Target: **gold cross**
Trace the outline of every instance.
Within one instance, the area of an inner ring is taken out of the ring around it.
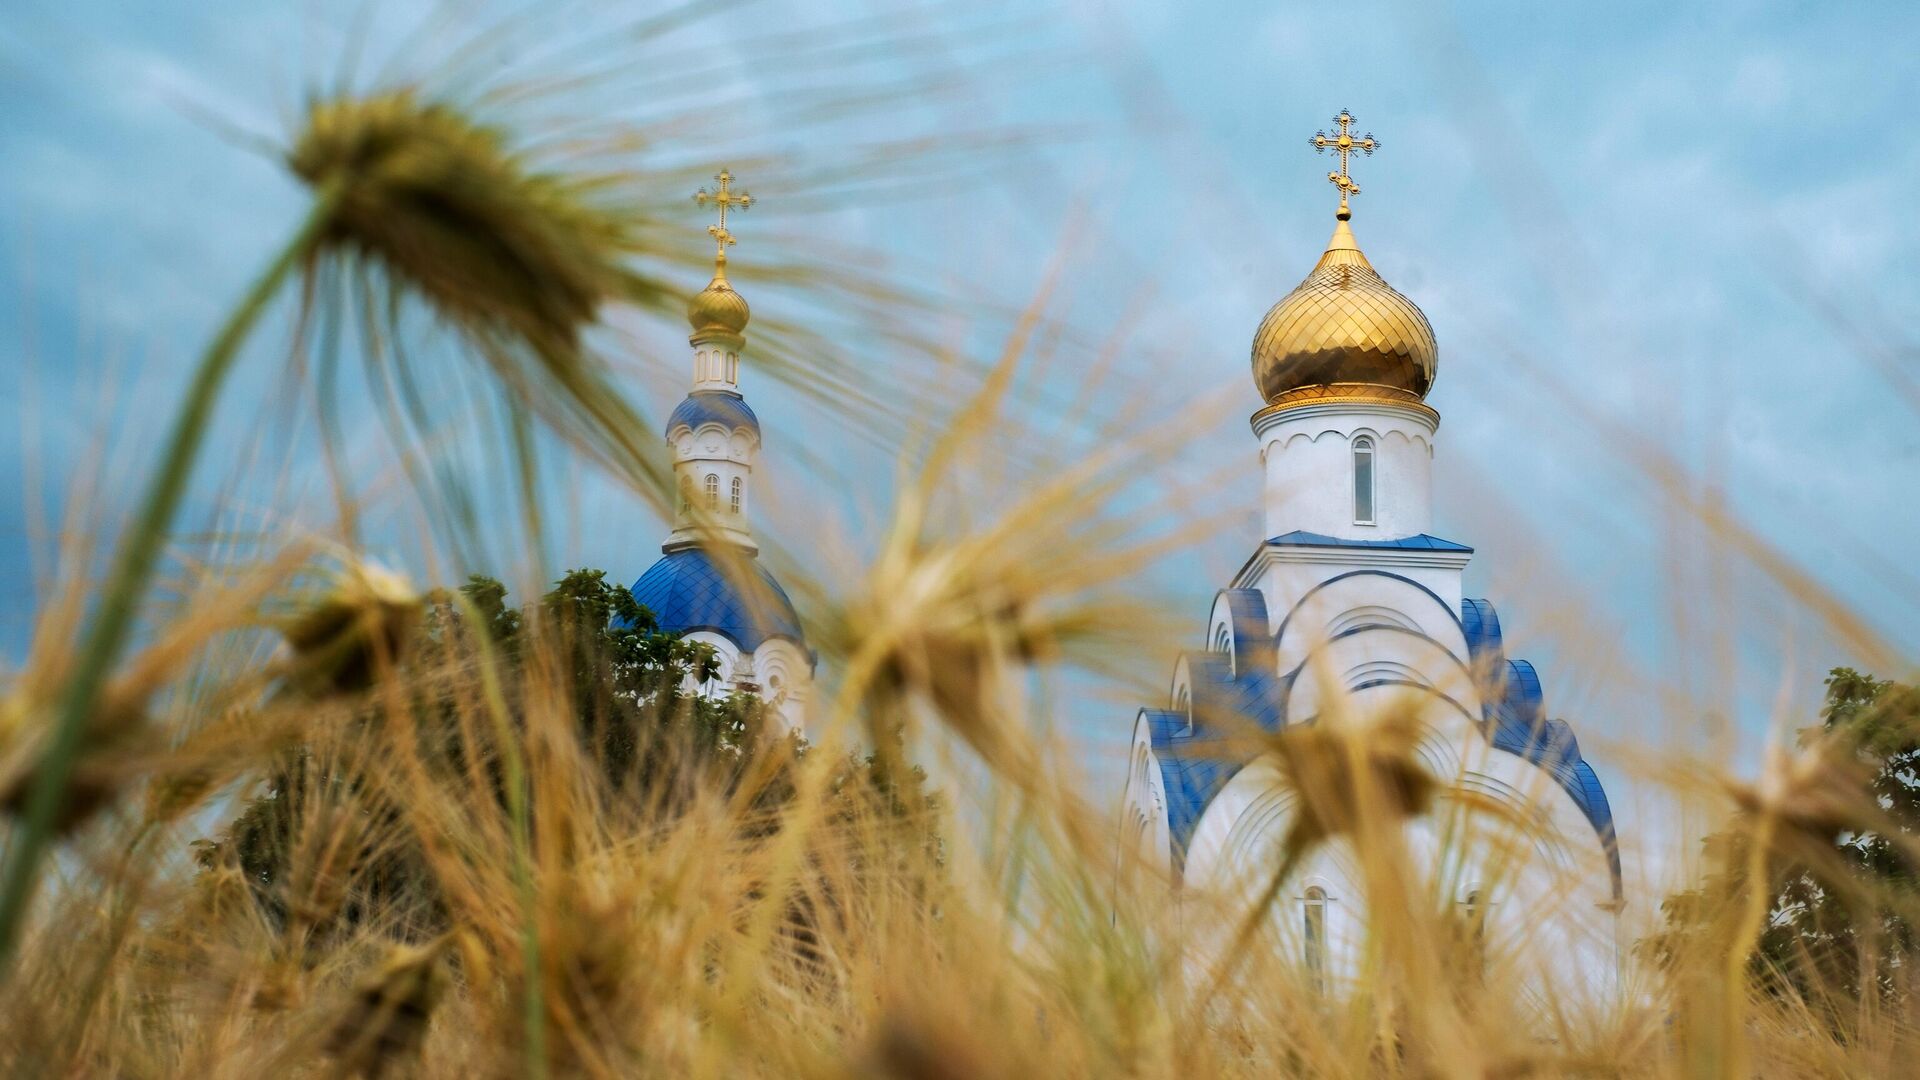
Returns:
[[[717,248],[716,259],[722,264],[725,260],[725,248],[736,243],[725,222],[729,208],[736,208],[743,212],[750,208],[754,200],[750,194],[743,191],[736,193],[731,190],[732,174],[724,169],[714,177],[718,185],[718,192],[710,192],[703,186],[693,197],[697,204],[704,208],[710,201],[718,206],[718,223],[707,227],[707,231],[716,240]]]
[[[1352,152],[1359,151],[1369,156],[1381,145],[1369,132],[1364,138],[1355,138],[1351,130],[1356,119],[1344,108],[1333,120],[1338,127],[1334,136],[1319,130],[1309,143],[1318,153],[1332,149],[1339,157],[1339,171],[1328,173],[1328,179],[1340,190],[1340,205],[1336,216],[1344,221],[1350,217],[1349,197],[1360,193],[1360,187],[1349,175],[1349,159]]]

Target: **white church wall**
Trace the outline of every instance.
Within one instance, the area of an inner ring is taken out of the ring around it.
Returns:
[[[1269,537],[1300,530],[1346,539],[1395,539],[1428,532],[1431,524],[1431,460],[1435,422],[1429,410],[1390,403],[1345,403],[1338,405],[1300,406],[1255,419],[1265,470],[1266,529]],[[1373,478],[1370,508],[1356,505],[1354,449],[1358,439],[1370,441]]]
[[[1357,691],[1348,704],[1351,716],[1385,708],[1418,707],[1423,731],[1416,754],[1422,765],[1454,793],[1402,828],[1408,855],[1435,910],[1450,904],[1465,919],[1470,898],[1485,906],[1486,960],[1499,977],[1512,979],[1546,1008],[1575,1002],[1603,1008],[1618,991],[1618,930],[1604,848],[1577,806],[1548,773],[1517,757],[1493,749],[1470,717],[1478,702],[1459,705],[1389,686]],[[1253,761],[1222,788],[1198,824],[1189,847],[1184,888],[1224,926],[1236,926],[1278,865],[1280,845],[1295,817],[1294,794],[1273,759]],[[1367,903],[1355,853],[1344,839],[1322,845],[1297,866],[1270,912],[1270,931],[1287,957],[1306,963],[1305,908],[1315,887],[1325,904],[1325,959],[1333,990],[1359,974],[1367,922]],[[1218,957],[1205,955],[1225,942],[1198,938],[1203,967]]]
[[[737,351],[718,341],[704,341],[696,343],[694,390],[736,391],[740,357]]]
[[[751,509],[751,476],[757,441],[747,430],[729,430],[717,423],[706,423],[696,430],[680,429],[672,443],[682,500],[677,508],[675,538],[695,539],[695,512],[705,512],[710,522],[743,538],[748,535],[748,515]],[[710,490],[707,477],[714,477]]]
[[[1280,842],[1293,818],[1294,793],[1272,758],[1251,762],[1221,789],[1196,828],[1188,852],[1183,885],[1189,904],[1209,917],[1190,919],[1197,970],[1212,970],[1251,906],[1263,895],[1280,863]],[[1289,875],[1271,909],[1267,930],[1281,955],[1306,966],[1305,914],[1311,889],[1324,904],[1325,972],[1334,983],[1358,970],[1365,939],[1364,909],[1355,859],[1345,842],[1334,842],[1308,853]]]

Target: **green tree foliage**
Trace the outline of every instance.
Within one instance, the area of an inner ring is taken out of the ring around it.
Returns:
[[[1912,997],[1913,965],[1920,950],[1915,921],[1920,912],[1920,869],[1908,854],[1920,832],[1920,689],[1839,667],[1830,672],[1820,724],[1800,731],[1802,745],[1818,738],[1837,738],[1870,768],[1867,793],[1883,812],[1888,832],[1836,831],[1818,857],[1777,863],[1769,868],[1770,908],[1751,957],[1750,969],[1758,984],[1774,995],[1794,995],[1842,1026],[1847,1005],[1876,990],[1884,1000]],[[1685,950],[1705,943],[1718,906],[1745,893],[1746,839],[1738,830],[1710,835],[1705,842],[1712,871],[1697,887],[1668,897],[1663,903],[1664,929],[1640,944],[1643,953],[1668,964],[1678,963]]]
[[[654,615],[600,570],[575,570],[562,577],[532,611],[516,610],[501,582],[477,575],[455,593],[435,593],[397,679],[414,716],[416,744],[423,759],[446,776],[472,775],[476,764],[504,805],[505,789],[497,758],[474,732],[475,669],[485,653],[517,718],[529,663],[560,666],[585,759],[595,764],[608,813],[636,827],[681,813],[699,792],[732,792],[751,775],[755,801],[770,811],[793,793],[790,770],[808,751],[798,736],[767,738],[768,709],[750,692],[698,693],[719,674],[714,649],[661,629]],[[276,926],[334,934],[378,919],[406,937],[435,932],[446,918],[401,804],[366,782],[369,752],[380,740],[353,736],[384,722],[385,701],[371,701],[349,726],[348,737],[290,749],[220,840],[195,844],[202,867],[238,866],[263,914]],[[878,808],[906,842],[940,850],[932,824],[937,815],[920,768],[889,767],[871,756],[847,761],[833,776],[832,792],[845,822]],[[327,898],[323,877],[353,880],[344,895]],[[777,819],[770,813],[744,816],[749,827]],[[777,750],[767,769],[752,769],[762,755]]]

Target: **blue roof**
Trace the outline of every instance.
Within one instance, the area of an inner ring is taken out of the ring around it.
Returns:
[[[1230,676],[1226,655],[1215,652],[1186,653],[1190,682],[1192,726],[1185,712],[1143,709],[1168,800],[1169,827],[1175,868],[1183,867],[1185,850],[1203,811],[1221,787],[1259,750],[1257,744],[1245,738],[1249,723],[1272,733],[1285,725],[1284,709],[1287,681],[1262,666],[1245,665],[1237,678]]]
[[[1204,729],[1189,731],[1185,714],[1163,710],[1143,710],[1167,799],[1172,864],[1177,873],[1183,868],[1186,850],[1204,810],[1225,784],[1245,762],[1226,756],[1227,746]]]
[[[678,405],[668,419],[665,430],[669,438],[676,429],[684,426],[695,430],[709,422],[717,422],[730,431],[743,428],[759,436],[760,427],[756,416],[738,393],[714,390],[693,391]]]
[[[1244,732],[1249,723],[1268,731],[1277,731],[1283,725],[1286,682],[1272,672],[1261,667],[1249,666],[1240,671],[1237,678],[1230,675],[1224,654],[1214,653],[1189,654],[1193,716],[1195,728],[1216,732]]]
[[[1205,808],[1231,773],[1223,758],[1195,752],[1197,742],[1205,742],[1188,731],[1186,714],[1164,710],[1143,710],[1166,796],[1172,863],[1177,872],[1183,866],[1187,844]]]
[[[1613,818],[1609,802],[1597,774],[1583,758],[1573,730],[1565,721],[1547,718],[1542,685],[1534,666],[1526,660],[1508,660],[1491,668],[1496,681],[1497,700],[1489,698],[1491,741],[1495,748],[1520,757],[1548,771],[1574,801],[1601,840],[1608,859],[1615,899],[1622,897],[1622,873]]]
[[[748,653],[770,638],[785,638],[807,650],[803,629],[790,599],[769,570],[743,551],[737,573],[727,574],[703,548],[691,547],[666,553],[633,584],[630,591],[638,602],[652,612],[663,630],[682,633],[703,630],[720,634]]]
[[[1427,534],[1393,539],[1367,540],[1341,538],[1300,530],[1295,530],[1269,539],[1266,544],[1275,546],[1361,548],[1441,551],[1471,553],[1474,548]]]

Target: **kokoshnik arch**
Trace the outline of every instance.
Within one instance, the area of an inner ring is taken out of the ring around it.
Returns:
[[[1431,535],[1431,466],[1440,414],[1425,401],[1437,373],[1438,345],[1424,312],[1380,278],[1351,231],[1350,156],[1379,146],[1344,110],[1310,144],[1339,158],[1328,178],[1341,193],[1333,235],[1308,277],[1269,310],[1253,336],[1251,370],[1265,404],[1250,417],[1264,467],[1265,539],[1213,602],[1202,647],[1178,658],[1165,705],[1138,710],[1122,798],[1121,844],[1182,894],[1243,901],[1265,885],[1295,811],[1290,784],[1246,732],[1313,723],[1325,712],[1417,708],[1422,732],[1417,757],[1438,779],[1513,810],[1505,820],[1529,822],[1515,860],[1513,843],[1443,844],[1433,821],[1409,823],[1409,844],[1492,949],[1527,939],[1534,970],[1518,974],[1539,983],[1612,977],[1618,962],[1618,918],[1624,899],[1613,821],[1606,793],[1566,722],[1547,718],[1539,675],[1528,661],[1509,657],[1493,604],[1464,595],[1463,576],[1474,549]],[[1301,862],[1272,910],[1274,935],[1322,981],[1353,970],[1360,957],[1366,909],[1353,850],[1336,840]]]

